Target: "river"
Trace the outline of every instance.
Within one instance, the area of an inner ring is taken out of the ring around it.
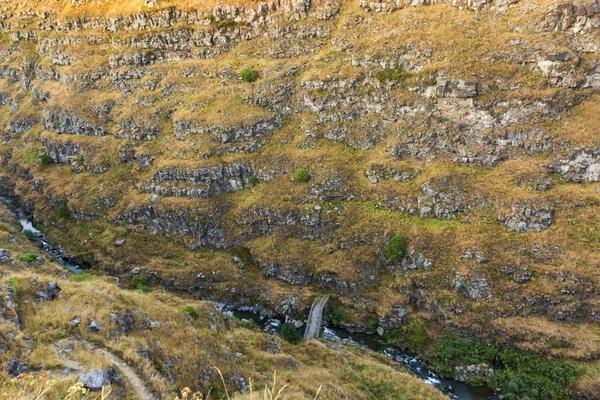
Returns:
[[[498,399],[490,388],[483,386],[475,387],[456,381],[442,378],[428,365],[419,357],[386,345],[378,336],[374,335],[351,333],[342,329],[330,328],[324,328],[324,337],[332,341],[348,341],[361,344],[373,351],[380,352],[400,363],[417,376],[427,383],[437,387],[452,399],[461,400],[491,400]],[[41,249],[51,257],[55,259],[69,271],[74,274],[81,274],[86,266],[78,266],[72,257],[67,254],[62,247],[53,245],[44,234],[34,227],[24,209],[18,206],[17,200],[9,197],[0,198],[16,216],[22,228],[22,232],[30,231],[35,237]],[[233,309],[226,305],[217,303],[225,311],[240,319],[252,320],[265,331],[276,334],[279,330],[283,322],[281,319],[263,317],[257,313]]]

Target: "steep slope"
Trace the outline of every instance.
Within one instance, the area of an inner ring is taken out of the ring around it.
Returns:
[[[407,330],[407,321],[417,319],[431,339],[450,334],[482,339],[497,346],[515,346],[549,357],[590,364],[598,355],[600,221],[599,87],[600,8],[599,4],[545,1],[424,2],[345,0],[284,0],[268,2],[112,1],[3,1],[0,18],[0,122],[3,186],[20,197],[49,235],[86,264],[128,280],[137,275],[172,292],[251,305],[299,319],[305,318],[314,296],[325,293],[336,297],[340,316],[334,323],[356,331],[375,331],[389,339]],[[386,244],[399,233],[407,239],[406,255],[394,263],[386,257]],[[585,375],[577,388],[592,394],[600,392],[597,378]]]

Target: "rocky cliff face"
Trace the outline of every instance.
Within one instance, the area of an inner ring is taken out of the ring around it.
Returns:
[[[180,277],[228,271],[211,286],[211,293],[245,302],[263,301],[280,311],[284,293],[293,292],[305,310],[312,294],[324,290],[338,296],[350,313],[348,323],[366,327],[370,317],[385,322],[401,309],[408,315],[425,312],[448,331],[493,338],[493,322],[505,318],[545,318],[579,324],[596,323],[600,312],[598,277],[600,161],[597,121],[600,84],[600,6],[597,2],[498,1],[294,0],[180,7],[176,1],[147,1],[136,10],[114,8],[102,15],[88,2],[58,2],[52,5],[6,0],[0,18],[0,126],[3,175],[16,186],[16,192],[67,248],[87,254],[97,265],[124,273],[140,265],[156,276],[155,282],[178,282],[172,287],[204,297],[203,287]],[[389,262],[384,247],[396,233],[407,237],[406,257],[399,262]],[[258,79],[241,80],[241,71],[252,68]],[[568,284],[561,274],[571,274],[586,285]],[[305,168],[309,181],[293,174]],[[60,237],[59,228],[72,233]]]

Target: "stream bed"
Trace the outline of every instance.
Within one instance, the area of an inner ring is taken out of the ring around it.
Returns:
[[[410,371],[427,383],[437,387],[452,399],[461,400],[494,400],[498,398],[491,389],[485,386],[474,387],[457,381],[442,378],[426,363],[419,357],[392,347],[386,346],[382,339],[375,335],[352,333],[342,329],[330,328],[324,328],[323,337],[327,340],[334,342],[354,342],[365,346],[371,350],[382,353],[405,366]],[[30,231],[35,237],[40,248],[50,256],[55,259],[66,269],[74,274],[80,274],[88,266],[80,266],[59,246],[52,245],[43,233],[34,227],[24,209],[18,206],[16,199],[2,196],[2,201],[13,211],[22,228],[22,232]],[[229,306],[221,303],[215,302],[222,310],[240,319],[252,320],[264,331],[277,334],[284,321],[278,318],[268,318],[251,311],[245,311],[233,309]]]
[[[464,383],[440,377],[431,366],[426,363],[419,357],[386,345],[379,336],[372,334],[351,333],[342,329],[324,327],[323,339],[333,342],[349,341],[360,344],[374,351],[383,353],[388,357],[401,364],[425,382],[438,388],[452,399],[461,400],[494,400],[499,399],[488,386],[471,386]],[[229,306],[217,303],[222,309],[239,319],[253,321],[264,331],[274,334],[278,332],[284,321],[278,318],[271,318],[265,317],[251,311],[244,311],[233,309]]]

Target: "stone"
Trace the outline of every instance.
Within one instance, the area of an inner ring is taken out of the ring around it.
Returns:
[[[15,358],[11,358],[11,359],[8,364],[7,369],[8,374],[12,377],[15,377],[25,372],[28,368],[25,364]]]
[[[122,239],[120,240],[115,241],[115,245],[120,247],[124,245],[125,244],[125,240]]]
[[[85,373],[79,376],[78,381],[82,383],[86,389],[93,391],[98,391],[102,389],[102,387],[109,386],[111,383],[108,376],[107,372],[100,370],[93,370]]]
[[[56,300],[55,299],[59,296],[60,291],[62,290],[55,281],[50,281],[46,286],[46,287],[38,292],[38,300],[39,302]]]
[[[156,321],[150,321],[149,324],[149,329],[155,329],[160,327],[161,326],[160,322]]]
[[[69,324],[72,326],[78,326],[81,322],[81,318],[79,317],[77,317],[69,321]]]
[[[156,194],[152,194],[150,197],[150,202],[154,204],[157,204],[160,200],[160,196],[159,196]]]
[[[95,332],[97,332],[101,330],[101,326],[97,321],[93,320],[88,327],[89,330]]]

